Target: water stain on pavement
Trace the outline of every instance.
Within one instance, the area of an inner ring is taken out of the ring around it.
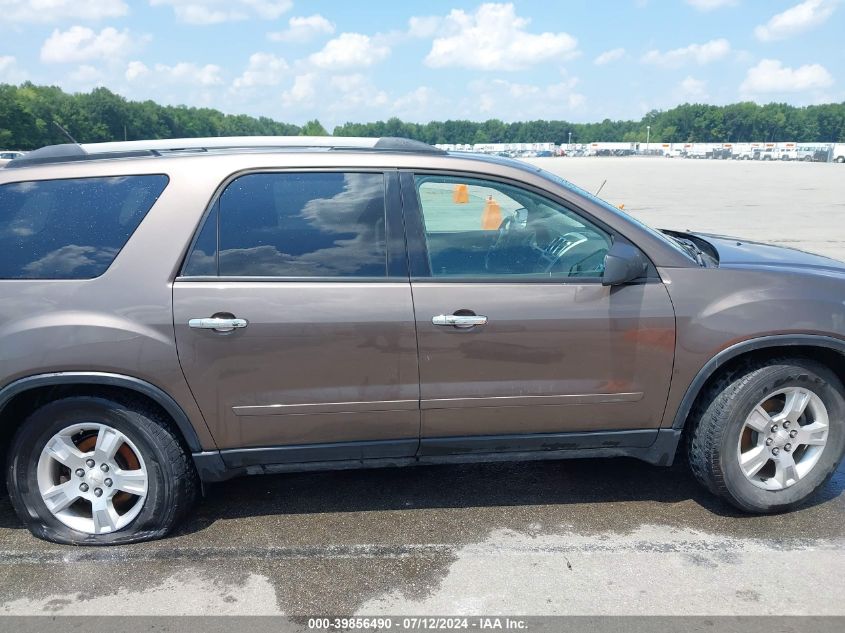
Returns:
[[[644,526],[659,526],[658,538],[627,543],[631,553],[678,554],[700,569],[738,563],[738,543],[757,542],[772,551],[793,551],[845,537],[843,491],[845,487],[845,469],[840,468],[828,485],[801,510],[787,515],[753,517],[741,514],[701,489],[681,465],[666,470],[628,459],[486,464],[268,476],[240,479],[213,486],[190,520],[172,537],[159,542],[108,548],[71,548],[42,543],[20,528],[6,500],[0,501],[0,551],[5,572],[0,579],[0,603],[68,613],[83,603],[113,597],[100,606],[121,604],[119,596],[167,595],[168,585],[181,577],[182,595],[213,595],[215,602],[237,611],[240,605],[292,614],[350,613],[388,593],[417,604],[438,590],[462,551],[485,557],[508,553],[572,558],[572,552],[614,553],[620,538],[634,534]],[[258,592],[264,602],[253,606],[246,588],[257,582],[273,592]],[[690,543],[680,537],[691,531],[708,535]],[[162,600],[142,599],[148,609]],[[170,608],[189,608],[183,599]],[[504,535],[518,535],[518,547]],[[191,579],[179,575],[193,569]],[[195,604],[213,608],[198,598]],[[274,605],[263,604],[272,594]]]

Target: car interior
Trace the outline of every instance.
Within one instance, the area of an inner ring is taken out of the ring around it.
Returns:
[[[437,204],[437,189],[442,190],[467,181],[423,177],[417,180],[417,191],[425,223],[428,254],[433,276],[477,276],[574,277],[597,278],[602,276],[605,255],[611,244],[610,236],[564,207],[529,191],[495,183],[468,184],[469,204]],[[486,203],[500,204],[502,219],[497,230],[481,229],[481,220],[474,222],[480,228],[468,228],[467,216],[479,217],[479,207]]]

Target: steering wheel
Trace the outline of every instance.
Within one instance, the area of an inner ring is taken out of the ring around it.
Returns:
[[[497,258],[499,254],[516,249],[521,250],[527,248],[533,240],[533,233],[526,231],[528,211],[525,207],[520,207],[504,218],[498,228],[497,236],[489,248],[485,258],[485,269],[491,272],[495,272]],[[517,261],[511,261],[510,264],[517,264]]]
[[[502,236],[512,231],[516,225],[522,224],[522,228],[526,228],[527,222],[528,210],[524,207],[519,207],[503,219],[498,228],[499,236],[497,240],[502,238]],[[523,219],[518,218],[521,214],[525,218]]]

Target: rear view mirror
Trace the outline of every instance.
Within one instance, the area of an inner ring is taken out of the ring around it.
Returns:
[[[605,263],[602,284],[606,286],[620,285],[632,281],[645,275],[647,268],[647,260],[640,250],[625,241],[617,240],[613,244],[605,256]]]

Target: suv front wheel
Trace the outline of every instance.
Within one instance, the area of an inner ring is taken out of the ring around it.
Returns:
[[[189,508],[196,496],[197,478],[192,462],[167,420],[141,403],[120,402],[103,398],[85,396],[65,398],[48,403],[31,414],[18,430],[10,447],[7,478],[10,497],[17,513],[34,535],[58,543],[85,545],[120,544],[160,538],[169,532]]]
[[[826,367],[809,359],[793,358],[774,361],[770,364],[727,376],[715,384],[703,399],[690,434],[688,449],[690,465],[696,478],[711,490],[744,511],[760,513],[782,512],[792,509],[823,485],[831,477],[845,450],[845,392],[841,381]]]

